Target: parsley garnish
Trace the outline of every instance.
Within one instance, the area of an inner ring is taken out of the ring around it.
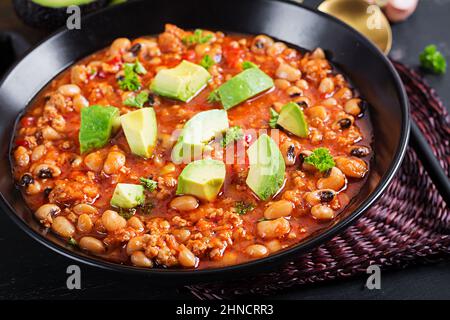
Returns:
[[[138,94],[134,96],[129,97],[122,103],[127,106],[139,108],[142,108],[149,98],[149,94],[147,91],[143,91]]]
[[[211,92],[207,99],[209,103],[217,102],[221,101],[220,96],[217,90],[215,90]]]
[[[134,63],[128,63],[124,64],[124,76],[120,78],[118,82],[119,86],[122,90],[132,91],[136,91],[140,89],[141,85],[140,78],[139,80],[138,74],[145,74],[148,72],[138,60]]]
[[[78,246],[78,242],[73,238],[71,236],[68,240],[68,244],[72,246],[76,247]]]
[[[235,204],[235,210],[239,215],[243,215],[251,211],[256,207],[254,203],[247,203],[243,201],[237,201]]]
[[[216,63],[212,57],[208,55],[205,55],[200,62],[200,65],[206,69],[208,69]]]
[[[258,66],[254,63],[250,61],[244,61],[242,64],[242,68],[245,70],[251,68],[258,68]]]
[[[272,108],[270,110],[270,117],[269,124],[270,128],[275,129],[277,125],[277,122],[279,117],[279,113],[277,112]]]
[[[325,172],[334,167],[335,163],[332,156],[327,148],[318,148],[314,150],[312,154],[304,159],[304,162],[312,165],[317,168],[320,172]]]
[[[119,208],[119,215],[126,219],[127,220],[131,218],[131,217],[135,215],[136,211],[136,209],[135,208],[127,209]]]
[[[148,215],[151,214],[153,209],[154,209],[155,205],[153,203],[149,202],[150,203],[146,203],[141,206],[141,210],[142,214]]]
[[[419,56],[420,62],[422,67],[428,70],[437,74],[445,74],[447,65],[445,58],[442,53],[438,51],[436,45],[428,45]]]
[[[235,126],[228,129],[227,130],[225,135],[221,143],[223,147],[225,147],[230,144],[243,138],[244,134],[242,128],[238,126]]]
[[[190,45],[199,44],[203,44],[209,42],[213,37],[212,33],[204,36],[203,34],[203,30],[201,29],[196,29],[193,34],[185,37],[182,40],[184,44],[190,46]]]
[[[140,179],[141,185],[142,185],[148,190],[151,192],[153,192],[157,187],[157,182],[151,179],[146,178],[142,177]]]

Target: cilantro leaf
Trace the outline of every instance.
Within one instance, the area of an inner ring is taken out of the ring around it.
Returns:
[[[227,130],[225,135],[221,143],[223,147],[225,147],[230,144],[243,138],[244,134],[242,128],[238,126],[233,126],[235,127],[232,127]]]
[[[251,68],[258,68],[258,66],[254,63],[250,61],[244,61],[242,64],[242,68],[245,70]]]
[[[205,55],[200,62],[200,65],[206,69],[208,69],[216,63],[212,57],[208,55]]]
[[[193,34],[185,37],[182,40],[184,44],[190,46],[190,45],[199,44],[203,44],[209,42],[213,37],[213,35],[211,34],[203,35],[203,30],[201,29],[196,29]]]
[[[141,184],[148,190],[151,192],[153,192],[157,187],[157,182],[151,179],[142,177],[140,179]]]
[[[149,100],[149,94],[147,91],[143,91],[138,94],[134,96],[128,97],[123,103],[124,105],[132,107],[141,108],[143,107],[145,103]]]
[[[312,165],[317,168],[320,172],[325,172],[334,167],[335,163],[332,156],[327,148],[318,148],[314,150],[312,154],[304,159],[304,162]]]
[[[131,218],[131,217],[135,215],[136,211],[136,209],[135,208],[127,209],[119,208],[119,210],[118,214],[127,220]]]
[[[221,101],[220,96],[217,90],[215,90],[211,92],[207,99],[208,102],[210,103],[217,102]]]
[[[277,112],[272,108],[270,110],[270,117],[269,124],[270,128],[275,129],[276,127],[279,116],[279,113]]]
[[[419,56],[420,62],[422,67],[428,70],[437,74],[445,74],[447,65],[445,58],[442,53],[438,51],[436,45],[428,45]]]
[[[124,76],[119,78],[119,83],[118,81],[119,86],[122,90],[131,91],[136,91],[141,88],[141,84],[140,80],[138,76],[140,74],[142,75],[147,73],[147,71],[141,63],[137,59],[135,63],[128,63],[124,64]]]
[[[78,246],[78,242],[72,237],[71,236],[68,240],[68,244],[72,246],[76,247]]]
[[[254,209],[255,209],[256,205],[253,203],[247,203],[243,201],[237,201],[235,204],[235,210],[239,215],[243,215]]]

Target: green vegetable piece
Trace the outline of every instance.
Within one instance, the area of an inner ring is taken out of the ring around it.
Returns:
[[[110,202],[111,206],[112,206],[124,209],[131,209],[143,204],[145,200],[144,189],[143,185],[121,183],[117,183],[113,196]]]
[[[157,143],[157,122],[155,112],[153,108],[144,108],[130,112],[121,116],[120,119],[124,133],[132,153],[145,158],[150,158]]]
[[[285,161],[277,145],[267,134],[262,134],[250,147],[247,151],[247,153],[250,163],[250,167],[246,182],[252,191],[262,200],[266,200],[278,192],[284,182],[285,172]]]
[[[141,83],[138,74],[145,74],[148,72],[138,60],[134,63],[126,63],[124,66],[124,75],[121,79],[120,77],[118,82],[119,86],[122,90],[131,91],[138,91],[141,87]]]
[[[208,69],[216,63],[212,57],[208,55],[205,55],[202,59],[200,63],[201,66],[208,70]]]
[[[250,61],[244,61],[242,64],[242,68],[245,70],[251,68],[258,68],[258,66],[254,63]]]
[[[198,65],[185,60],[174,68],[170,69],[164,69],[158,72],[151,85],[151,90],[159,95],[187,102],[197,95],[205,87],[211,76],[206,69]]]
[[[270,77],[258,68],[252,67],[241,72],[220,86],[216,91],[216,93],[222,104],[225,110],[227,110],[273,87],[274,83],[271,77]]]
[[[129,97],[124,101],[124,105],[137,108],[142,108],[149,98],[149,93],[145,91],[143,91],[138,94],[134,96],[130,97]]]
[[[195,115],[188,121],[186,123],[172,151],[172,159],[175,163],[179,163],[182,161],[189,162],[194,158],[201,156],[203,150],[207,143],[220,134],[221,134],[229,128],[229,124],[226,110],[220,110],[216,109],[201,112]]]
[[[203,44],[209,42],[213,37],[213,35],[211,34],[203,35],[203,30],[201,29],[196,29],[192,35],[187,36],[182,39],[183,43],[189,46],[196,44]]]
[[[151,179],[142,177],[140,179],[141,184],[145,187],[144,188],[151,192],[154,192],[152,191],[156,190],[158,184],[157,183],[157,182]]]
[[[276,123],[293,134],[303,138],[307,137],[309,132],[308,125],[305,118],[303,111],[297,103],[291,102],[282,107],[280,114]]]
[[[176,193],[179,195],[182,194],[187,194],[192,195],[200,199],[208,201],[213,201],[217,196],[224,182],[226,173],[225,164],[221,161],[209,159],[202,160],[199,160],[192,162],[185,167],[178,179],[178,185]]]
[[[335,166],[335,163],[332,156],[327,148],[318,148],[314,150],[312,154],[304,159],[304,162],[312,165],[317,168],[320,172],[325,172],[329,170]]]
[[[96,105],[81,109],[81,121],[79,135],[80,151],[82,154],[92,150],[100,148],[107,144],[111,136],[120,126],[120,114],[119,109],[111,106],[105,106]]]
[[[257,206],[253,203],[247,203],[243,201],[237,201],[235,204],[235,211],[240,215],[244,215],[253,210]]]
[[[270,117],[269,124],[270,128],[275,129],[277,125],[277,122],[279,117],[279,113],[277,112],[272,108],[270,110]]]
[[[447,65],[445,58],[442,53],[438,51],[436,45],[428,45],[420,55],[419,57],[420,61],[422,67],[428,70],[437,74],[445,74]]]
[[[241,127],[237,126],[233,126],[235,127],[232,127],[227,130],[225,135],[221,143],[223,147],[225,147],[230,144],[236,141],[240,140],[244,137],[244,133]]]

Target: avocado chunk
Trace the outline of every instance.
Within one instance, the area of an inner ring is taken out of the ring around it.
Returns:
[[[213,201],[217,196],[224,182],[226,173],[225,164],[221,161],[209,159],[202,160],[199,160],[192,162],[185,167],[178,178],[178,185],[176,194],[187,194],[195,196],[200,199],[208,201]]]
[[[275,142],[267,134],[263,134],[251,145],[247,151],[248,159],[249,157],[250,167],[246,182],[252,191],[262,200],[266,200],[278,192],[284,182],[285,172],[285,162],[279,149]]]
[[[221,102],[225,110],[227,110],[273,87],[274,83],[271,77],[256,67],[250,67],[232,78],[220,86],[220,87],[213,92]]]
[[[111,206],[117,207],[125,209],[131,209],[143,204],[145,200],[144,189],[143,185],[120,183],[117,184],[110,202]]]
[[[193,116],[184,126],[175,146],[172,151],[172,160],[177,163],[182,161],[189,162],[194,158],[198,158],[201,154],[205,145],[217,136],[225,131],[229,128],[229,124],[226,110],[219,110],[215,109],[201,112]]]
[[[107,144],[111,136],[120,126],[120,113],[118,108],[110,106],[95,105],[81,109],[81,121],[79,135],[80,151],[82,154],[95,149],[100,148]]]
[[[110,0],[13,0],[13,6],[18,16],[28,25],[35,28],[40,28],[50,30],[54,29],[63,25],[66,23],[68,17],[67,8],[72,5],[76,5],[80,7],[82,15],[84,15],[88,13],[107,6]]]
[[[171,69],[164,69],[158,72],[151,85],[150,88],[154,93],[167,97],[187,102],[195,96],[205,87],[211,76],[206,69],[189,61],[184,60],[178,65]]]
[[[157,122],[155,112],[153,108],[144,108],[122,115],[120,118],[124,133],[132,153],[141,157],[148,158],[151,156],[157,141]]]
[[[293,102],[290,102],[283,106],[280,113],[277,123],[279,125],[288,131],[299,137],[306,138],[309,132],[307,123],[304,114],[302,110],[298,104]]]

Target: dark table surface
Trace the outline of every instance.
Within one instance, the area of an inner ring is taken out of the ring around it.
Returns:
[[[185,288],[156,284],[150,279],[129,275],[119,274],[81,265],[81,290],[68,290],[66,286],[67,275],[66,268],[74,262],[45,248],[27,236],[4,215],[0,214],[0,299],[87,299],[91,298],[106,299],[152,299],[157,298],[180,299],[193,297]],[[343,281],[306,286],[290,290],[270,297],[280,299],[450,299],[450,260],[439,264],[410,267],[406,269],[382,272],[381,290],[370,290],[363,288],[367,278],[361,277]],[[422,0],[415,14],[408,21],[393,26],[394,42],[391,56],[411,66],[417,66],[418,56],[423,47],[434,42],[449,60],[450,56],[450,34],[448,30],[450,26],[450,0]],[[20,33],[33,44],[45,36],[44,32],[37,31],[23,25],[15,16],[9,0],[0,0],[0,30],[12,30]],[[443,76],[426,75],[426,79],[437,91],[446,105],[450,106],[449,73]],[[305,4],[314,7],[321,1],[305,0]]]

